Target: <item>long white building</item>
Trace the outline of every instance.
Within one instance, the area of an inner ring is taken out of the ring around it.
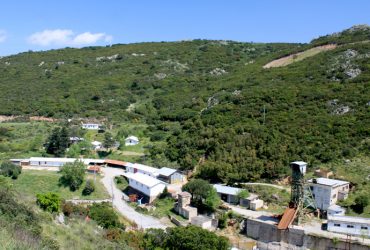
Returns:
[[[98,159],[88,159],[68,158],[62,158],[42,157],[32,157],[28,159],[11,159],[9,160],[15,164],[19,164],[23,166],[42,167],[60,167],[66,164],[67,163],[72,163],[78,160],[82,162],[86,165],[100,165],[104,164],[104,160]]]
[[[149,203],[150,203],[154,200],[162,193],[166,186],[167,185],[163,182],[157,179],[145,174],[139,173],[125,173],[124,176],[128,179],[129,183],[129,186],[134,189],[145,195],[149,198]]]
[[[158,175],[159,169],[157,168],[151,167],[146,165],[135,163],[131,164],[128,164],[126,167],[126,171],[129,173],[139,173],[143,174],[156,178],[159,174]]]
[[[370,218],[353,217],[349,216],[332,215],[328,215],[328,231],[346,234],[360,236],[365,236],[370,237]]]
[[[347,198],[349,190],[349,182],[340,180],[324,178],[315,178],[317,179],[312,179],[308,181],[309,185],[315,201],[318,208],[322,210],[326,210],[332,205],[336,204],[337,201],[343,200]]]

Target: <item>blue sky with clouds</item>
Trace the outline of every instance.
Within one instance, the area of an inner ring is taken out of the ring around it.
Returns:
[[[104,1],[92,0],[65,0],[61,1],[21,0],[7,0],[0,3],[0,55],[7,55],[29,50],[44,50],[69,46],[76,47],[95,45],[104,45],[114,43],[128,43],[148,41],[172,41],[199,38],[262,42],[308,42],[313,38],[344,29],[356,24],[370,24],[370,1],[364,0],[308,0],[304,1],[290,0],[222,0],[137,0],[133,1],[125,0],[108,0]]]

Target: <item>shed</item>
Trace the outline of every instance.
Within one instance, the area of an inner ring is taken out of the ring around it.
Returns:
[[[250,202],[250,209],[255,211],[263,207],[264,203],[263,200],[257,199]]]
[[[157,178],[165,182],[172,184],[178,183],[182,183],[186,181],[186,176],[175,169],[164,167],[163,167],[156,173],[158,173],[158,177]]]
[[[239,203],[239,198],[237,197],[238,193],[243,189],[227,186],[219,184],[215,184],[213,185],[219,195],[221,199],[229,203],[235,204]]]
[[[197,215],[199,216],[192,217],[191,220],[191,224],[198,226],[204,229],[212,229],[212,219],[208,217],[201,215]]]

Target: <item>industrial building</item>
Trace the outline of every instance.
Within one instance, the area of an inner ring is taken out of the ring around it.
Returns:
[[[129,187],[137,191],[138,191],[138,193],[146,196],[143,203],[147,202],[150,203],[156,199],[163,191],[165,189],[166,185],[165,183],[151,176],[137,172],[138,173],[125,173],[124,176],[128,179],[129,185]]]
[[[330,206],[336,204],[337,201],[343,200],[347,198],[349,190],[349,182],[340,180],[324,178],[316,178],[308,181],[309,186],[311,190],[313,197],[316,203],[317,208],[321,209],[326,211]]]

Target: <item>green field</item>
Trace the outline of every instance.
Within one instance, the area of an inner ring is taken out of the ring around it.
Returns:
[[[27,170],[23,170],[21,175],[14,182],[14,188],[21,196],[25,196],[29,199],[35,199],[35,195],[39,193],[54,192],[59,193],[63,199],[104,199],[109,198],[109,196],[103,185],[100,181],[100,177],[97,177],[95,185],[95,191],[89,196],[83,196],[82,191],[84,184],[82,185],[80,189],[74,192],[70,191],[68,187],[60,186],[58,181],[61,175],[59,173],[50,171]],[[87,177],[92,179],[94,178],[92,174],[88,174]]]

